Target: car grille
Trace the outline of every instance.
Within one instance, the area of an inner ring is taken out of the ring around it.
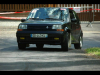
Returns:
[[[28,30],[51,30],[52,28],[52,26],[48,25],[50,26],[46,25],[28,25]]]

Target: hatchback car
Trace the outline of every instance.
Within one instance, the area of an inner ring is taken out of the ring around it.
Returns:
[[[28,44],[36,44],[36,47],[41,49],[42,47],[43,49],[44,44],[55,45],[61,45],[61,49],[64,50],[68,51],[68,48],[71,47],[71,44],[74,44],[75,49],[81,49],[83,44],[83,33],[81,28],[80,21],[75,11],[68,8],[60,7],[59,8],[49,7],[44,8],[40,7],[42,8],[35,8],[31,10],[33,11],[31,11],[26,19],[21,19],[22,24],[21,22],[18,26],[18,28],[16,34],[18,46],[19,49],[24,49],[30,45]]]

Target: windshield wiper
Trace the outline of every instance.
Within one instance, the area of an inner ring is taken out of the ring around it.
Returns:
[[[47,18],[45,19],[56,20],[60,20],[65,21],[63,19],[59,19],[51,18]]]
[[[60,19],[50,18],[45,18],[48,19],[58,20]]]
[[[45,19],[35,18],[30,18],[28,19],[37,20],[43,20]]]

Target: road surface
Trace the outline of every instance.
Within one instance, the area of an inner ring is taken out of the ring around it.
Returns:
[[[95,33],[84,31],[84,38],[83,45],[84,43],[82,50],[76,50],[72,44],[72,47],[68,49],[70,50],[68,52],[64,51],[61,50],[61,46],[59,45],[44,45],[44,48],[39,50],[36,48],[35,44],[31,44],[29,48],[28,46],[25,50],[19,50],[17,46],[16,37],[16,35],[17,27],[20,22],[21,21],[12,22],[14,21],[7,21],[6,23],[3,21],[1,21],[0,30],[0,71],[71,71],[69,70],[74,71],[72,70],[79,71],[100,71],[100,59],[97,59],[89,57],[86,55],[84,49],[91,47],[100,47],[100,33]]]

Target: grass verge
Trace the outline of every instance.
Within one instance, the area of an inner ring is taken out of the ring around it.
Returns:
[[[93,57],[100,58],[100,47],[94,47],[92,48],[88,48],[85,50],[88,55]]]

